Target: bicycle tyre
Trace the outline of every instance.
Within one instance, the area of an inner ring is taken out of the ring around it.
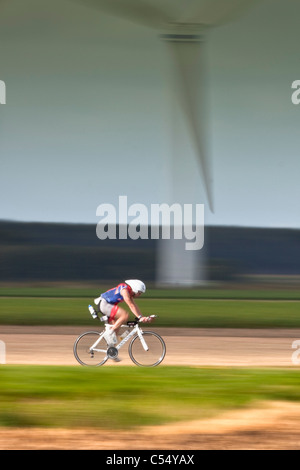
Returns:
[[[90,347],[95,343],[102,333],[94,331],[90,331],[84,333],[77,338],[74,344],[73,350],[75,358],[81,365],[91,367],[98,367],[102,365],[107,362],[108,358],[106,351],[107,351],[107,346],[106,342],[103,337],[100,342],[100,348],[98,344],[96,351],[91,352]]]
[[[157,333],[150,331],[144,331],[142,333],[149,348],[149,350],[145,351],[138,335],[134,336],[129,345],[129,355],[131,359],[137,366],[144,367],[153,367],[157,366],[164,360],[166,353],[166,346],[164,340]]]

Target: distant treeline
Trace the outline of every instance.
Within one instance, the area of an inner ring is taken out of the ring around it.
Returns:
[[[0,281],[17,281],[32,280],[36,281],[115,280],[132,277],[139,277],[147,281],[154,281],[156,269],[156,240],[110,240],[100,241],[96,235],[96,225],[45,223],[24,223],[1,221],[0,226]],[[300,274],[300,230],[227,227],[212,227],[205,227],[205,250],[208,275],[210,279],[219,280],[233,279],[246,274]]]

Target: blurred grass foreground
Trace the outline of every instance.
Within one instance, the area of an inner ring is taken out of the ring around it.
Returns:
[[[95,369],[67,367],[15,366],[7,366],[1,370],[0,407],[0,426],[19,427],[53,427],[86,428],[91,427],[111,429],[131,429],[139,426],[158,425],[189,420],[196,420],[213,416],[221,411],[241,408],[270,400],[300,402],[300,376],[297,370],[284,371],[259,369],[209,369],[174,367],[162,367],[154,369],[135,369],[131,367]]]

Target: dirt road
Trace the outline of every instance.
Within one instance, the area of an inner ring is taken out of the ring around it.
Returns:
[[[260,330],[232,329],[169,329],[151,328],[164,337],[167,348],[167,353],[163,365],[230,366],[236,366],[295,367],[292,361],[292,355],[295,351],[292,347],[293,342],[300,339],[300,330]],[[78,335],[90,328],[80,327],[59,327],[1,326],[0,331],[0,340],[4,342],[6,347],[6,364],[66,365],[78,365],[73,355],[73,344]],[[119,354],[123,361],[117,366],[132,364],[125,346]],[[109,361],[104,367],[113,363]]]
[[[0,450],[104,450],[113,452],[117,450],[174,450],[174,454],[179,451],[191,450],[300,450],[300,433],[299,429],[300,405],[295,403],[271,402],[258,404],[255,408],[235,411],[228,411],[214,418],[168,425],[156,426],[137,429],[133,431],[107,430],[103,433],[98,429],[54,429],[32,428],[20,429],[0,428]]]

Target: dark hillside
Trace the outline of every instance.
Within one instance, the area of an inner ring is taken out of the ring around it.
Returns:
[[[33,223],[22,223],[1,221],[0,226],[0,281],[14,281],[31,280],[35,281],[92,280],[116,280],[131,276],[143,278],[147,281],[155,280],[156,240],[110,240],[100,241],[96,235],[96,226],[92,225]],[[229,279],[244,274],[300,274],[300,230],[227,227],[205,227],[205,249],[210,279]]]

